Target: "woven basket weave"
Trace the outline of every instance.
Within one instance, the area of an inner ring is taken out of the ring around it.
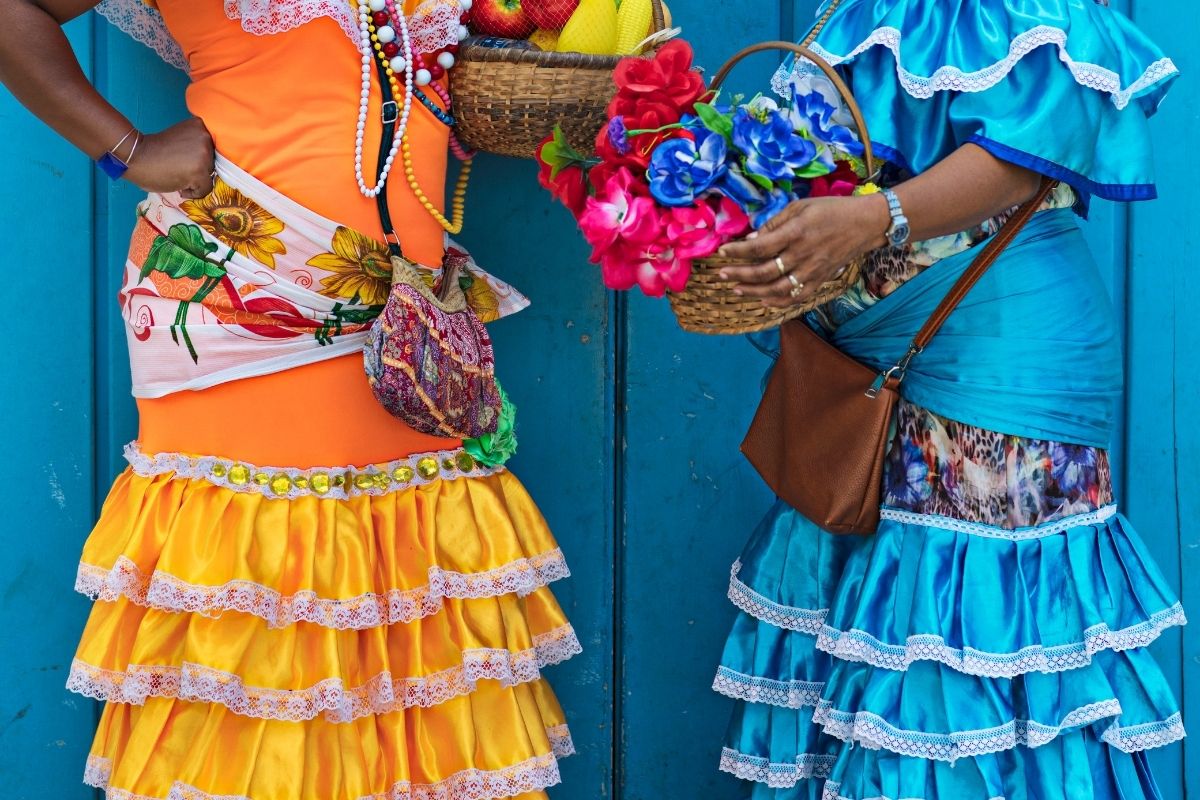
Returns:
[[[730,266],[752,266],[760,262],[714,257],[695,261],[689,282],[683,291],[669,295],[671,307],[683,329],[692,332],[712,334],[739,334],[769,329],[795,318],[843,294],[858,280],[862,266],[862,259],[849,264],[837,278],[821,285],[801,303],[783,308],[767,308],[759,299],[740,296],[734,293],[735,284],[720,278],[720,269]],[[747,48],[730,59],[713,80],[712,89],[717,89],[736,65],[749,55],[767,50],[781,50],[790,51],[815,63],[832,81],[844,98],[856,124],[865,149],[864,158],[868,175],[874,175],[875,163],[866,126],[859,108],[845,83],[829,64],[803,46],[787,42],[767,42]]]
[[[593,154],[597,132],[607,123],[606,107],[617,91],[611,76],[622,57],[498,48],[469,45],[461,49],[455,67],[450,72],[457,136],[468,148],[521,158],[534,159],[539,144],[560,124],[569,143],[582,153]],[[665,25],[661,0],[653,0],[654,31],[661,31]]]

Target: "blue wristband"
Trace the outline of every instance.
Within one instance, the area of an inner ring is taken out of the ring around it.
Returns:
[[[96,161],[97,166],[110,178],[115,181],[119,179],[124,175],[128,168],[128,164],[122,161],[110,152],[107,152]]]

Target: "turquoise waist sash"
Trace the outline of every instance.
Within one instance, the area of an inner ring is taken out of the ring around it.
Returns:
[[[1025,437],[1108,447],[1123,377],[1116,320],[1107,291],[1070,210],[1039,212],[965,298],[924,352],[913,361],[900,389],[903,397],[938,414],[982,428]],[[831,341],[845,353],[882,371],[894,364],[906,353],[911,341],[956,280],[982,250],[982,245],[942,260],[838,328]]]

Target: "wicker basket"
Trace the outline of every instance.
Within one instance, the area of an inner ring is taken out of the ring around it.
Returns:
[[[607,122],[606,107],[617,90],[611,76],[622,57],[498,48],[469,45],[462,49],[450,74],[457,137],[471,149],[523,158],[534,158],[539,145],[559,124],[571,145],[583,153],[593,153],[596,134]],[[662,31],[665,19],[661,0],[653,0],[654,31]]]
[[[683,291],[669,295],[671,305],[682,329],[692,332],[714,334],[739,334],[769,329],[795,318],[843,294],[858,279],[862,264],[861,260],[848,265],[838,278],[824,284],[803,303],[783,308],[767,308],[759,299],[740,296],[734,293],[735,284],[721,279],[718,272],[726,266],[749,266],[759,262],[715,257],[696,261],[689,282]],[[745,49],[729,60],[713,79],[712,89],[719,88],[732,69],[749,55],[768,50],[790,51],[815,63],[832,81],[845,100],[856,124],[865,149],[864,158],[868,175],[874,174],[875,164],[868,132],[860,110],[848,87],[828,63],[802,45],[779,41],[759,44]]]

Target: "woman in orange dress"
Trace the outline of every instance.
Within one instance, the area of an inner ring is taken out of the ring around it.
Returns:
[[[193,118],[161,133],[143,134],[88,84],[59,26],[97,5],[96,0],[0,0],[0,78],[29,109],[100,163],[100,167],[151,192],[138,211],[120,299],[128,331],[141,430],[81,557],[77,589],[97,599],[71,671],[70,688],[106,702],[84,777],[114,800],[381,800],[543,797],[571,743],[561,710],[539,671],[578,652],[580,645],[546,584],[568,574],[561,553],[529,496],[504,467],[511,412],[498,435],[467,441],[420,434],[378,405],[363,373],[362,342],[388,295],[392,265],[376,197],[380,184],[404,255],[437,273],[448,253],[463,266],[468,297],[485,320],[521,309],[524,298],[477,267],[445,235],[459,224],[442,216],[449,124],[442,73],[453,60],[463,6],[456,0],[427,0],[400,8],[384,0],[105,0],[99,11],[191,73],[187,99]]]

